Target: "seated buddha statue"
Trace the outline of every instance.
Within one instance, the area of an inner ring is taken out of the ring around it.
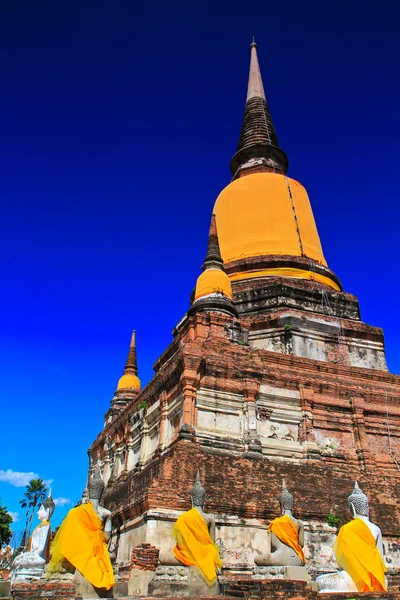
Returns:
[[[303,550],[304,542],[304,527],[302,522],[294,517],[292,513],[293,507],[293,497],[287,489],[283,479],[282,491],[278,498],[280,504],[282,516],[278,517],[272,521],[268,528],[271,535],[271,544],[273,551],[264,555],[260,555],[255,558],[255,563],[259,566],[303,566],[305,563],[305,558]]]
[[[41,523],[33,530],[32,535],[29,541],[27,551],[18,555],[13,562],[11,576],[11,582],[36,579],[40,578],[43,574],[45,566],[49,559],[49,553],[51,533],[50,519],[54,511],[55,506],[50,489],[48,497],[40,506],[37,515]]]
[[[363,493],[356,480],[352,494],[347,499],[352,516],[352,520],[341,528],[333,548],[337,563],[344,570],[337,573],[318,576],[316,580],[321,593],[338,592],[364,592],[387,591],[387,582],[385,576],[386,569],[383,558],[383,551],[382,536],[380,528],[369,520],[369,504],[367,496]]]
[[[47,569],[47,576],[51,578],[57,578],[57,573],[71,572],[76,569],[96,588],[109,590],[115,583],[110,557],[107,546],[111,533],[111,512],[100,504],[104,489],[104,483],[101,477],[100,470],[97,465],[93,473],[88,479],[87,489],[88,501],[77,506],[70,510],[59,528],[51,548],[51,560]]]
[[[178,564],[182,564],[186,566],[194,566],[198,568],[208,586],[212,586],[216,581],[217,577],[217,569],[222,568],[222,562],[219,555],[219,549],[215,542],[215,521],[213,516],[204,512],[204,506],[206,491],[202,485],[200,479],[200,475],[198,471],[196,480],[190,493],[192,504],[192,509],[182,514],[176,521],[173,532],[176,542],[173,553]]]

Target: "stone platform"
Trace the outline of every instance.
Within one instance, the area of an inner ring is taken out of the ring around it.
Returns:
[[[226,580],[221,584],[221,594],[217,596],[185,596],[191,600],[218,600],[222,598],[229,600],[240,598],[244,600],[396,600],[400,599],[400,592],[396,590],[380,593],[356,593],[352,592],[346,593],[320,594],[312,589],[305,581],[274,580],[256,580],[249,578]],[[59,600],[81,600],[81,596],[77,595],[75,585],[71,583],[58,582],[56,583],[41,582],[32,584],[21,583],[14,585],[9,600],[49,600],[53,598]],[[121,596],[119,600],[155,600],[161,596]],[[178,596],[174,595],[169,597],[163,596],[163,600],[171,600]]]

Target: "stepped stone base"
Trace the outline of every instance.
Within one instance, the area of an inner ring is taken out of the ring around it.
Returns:
[[[188,597],[196,596],[197,597],[206,597],[218,595],[219,589],[218,582],[211,586],[206,583],[195,568],[182,566],[158,566],[148,587],[149,595],[159,596]]]
[[[394,590],[393,591],[374,593],[359,593],[355,592],[343,593],[330,593],[321,595],[315,590],[305,581],[294,581],[278,579],[260,580],[256,580],[252,578],[225,580],[222,587],[222,591],[224,596],[239,598],[246,600],[362,600],[399,600],[399,592]]]
[[[241,598],[245,600],[385,600],[399,600],[399,592],[395,590],[381,593],[358,593],[354,592],[325,594],[322,596],[311,588],[305,581],[292,581],[281,579],[255,580],[251,577],[239,579],[220,578],[224,580],[220,590],[220,594],[196,594],[184,595],[191,600],[217,600],[221,599],[230,600]],[[61,582],[55,583],[42,582],[38,583],[22,583],[14,585],[8,600],[48,600],[53,598],[59,600],[81,600],[75,589],[75,584]],[[120,600],[155,600],[161,596],[157,594],[156,596],[134,595],[120,596]],[[179,596],[174,592],[168,595],[162,594],[163,600],[171,600]],[[167,592],[167,587],[163,587],[162,591]]]
[[[111,590],[106,590],[103,588],[96,588],[76,569],[74,576],[74,581],[76,588],[76,597],[82,598],[84,600],[102,598],[117,598],[125,596],[128,596],[128,582],[117,581]]]
[[[253,570],[253,574],[252,578],[256,580],[263,580],[274,579],[298,581],[303,581],[308,583],[313,589],[317,590],[316,582],[312,582],[307,570],[305,566],[256,566]]]

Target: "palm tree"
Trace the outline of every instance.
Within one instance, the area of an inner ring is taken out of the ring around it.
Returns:
[[[26,490],[24,494],[24,498],[19,502],[22,508],[26,508],[26,522],[21,547],[26,547],[30,534],[33,517],[36,507],[42,503],[45,499],[47,494],[47,488],[43,479],[37,478],[39,479],[32,479],[26,487]]]

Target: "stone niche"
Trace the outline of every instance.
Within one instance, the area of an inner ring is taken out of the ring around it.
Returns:
[[[302,417],[299,392],[261,384],[256,403],[245,402],[243,395],[202,388],[197,391],[196,402],[198,414],[198,420],[196,428],[196,439],[200,444],[218,446],[234,451],[243,452],[245,448],[245,440],[250,435],[256,435],[260,440],[263,454],[281,459],[302,459],[305,451],[299,441],[299,427]]]
[[[199,442],[204,444],[208,441],[215,444],[215,438],[218,437],[222,442],[224,441],[231,447],[237,447],[238,450],[243,449],[243,439],[245,430],[244,399],[242,394],[229,393],[218,390],[201,388],[197,391],[196,398],[196,405],[198,413],[196,432],[196,437]]]
[[[257,430],[261,443],[263,454],[283,459],[299,459],[303,458],[304,449],[299,441],[299,427],[302,417],[302,412],[300,406],[300,393],[296,390],[291,390],[274,387],[263,383],[260,387],[257,399]]]

